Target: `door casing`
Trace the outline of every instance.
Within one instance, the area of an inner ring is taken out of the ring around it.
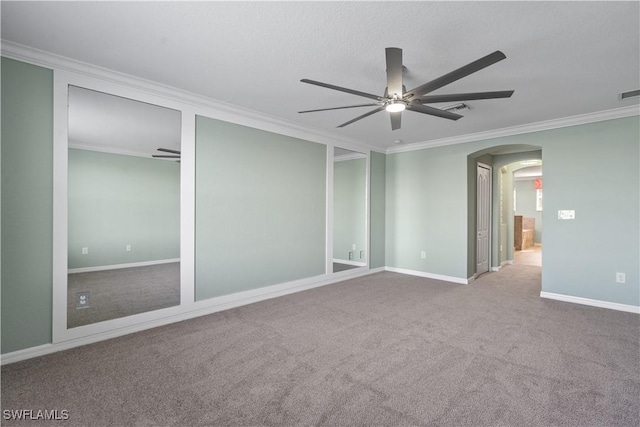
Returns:
[[[477,195],[476,236],[476,277],[489,271],[490,267],[491,247],[491,232],[492,210],[492,167],[481,163],[477,163],[477,172],[476,181]]]

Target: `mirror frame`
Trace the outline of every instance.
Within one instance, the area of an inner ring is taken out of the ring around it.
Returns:
[[[53,256],[52,343],[59,349],[69,348],[208,314],[258,301],[275,296],[290,294],[292,288],[299,291],[367,274],[370,269],[370,166],[371,150],[365,146],[341,140],[337,144],[334,136],[304,130],[282,121],[274,120],[225,105],[219,105],[206,98],[196,96],[152,82],[96,68],[88,72],[84,67],[75,65],[62,68],[54,66],[53,90],[54,128],[53,155]],[[68,234],[68,94],[70,85],[181,111],[180,232],[180,305],[67,329]],[[255,292],[245,292],[199,301],[195,300],[195,163],[196,116],[204,116],[322,144],[326,147],[326,204],[325,275],[265,287]],[[364,154],[366,158],[365,198],[366,202],[365,236],[366,242],[366,265],[333,274],[333,198],[334,150],[335,146]]]
[[[352,146],[344,144],[335,145],[327,143],[327,211],[326,215],[327,219],[327,229],[326,249],[327,253],[326,264],[326,274],[335,277],[351,276],[355,273],[359,275],[366,271],[370,270],[370,253],[371,249],[370,238],[370,181],[370,164],[371,150],[358,146]],[[333,268],[334,224],[334,178],[335,148],[345,149],[365,156],[366,165],[365,170],[365,246],[366,250],[365,259],[365,265],[342,271],[334,272]]]
[[[53,344],[100,334],[100,340],[105,338],[103,334],[110,331],[127,329],[143,323],[171,318],[183,312],[194,300],[194,232],[195,140],[195,113],[190,109],[189,105],[149,91],[128,87],[124,85],[71,72],[57,69],[54,72],[54,92],[53,195],[53,255],[52,340]],[[181,112],[181,149],[182,153],[180,175],[180,305],[132,315],[67,329],[68,219],[68,107],[69,86],[75,86],[175,110]]]

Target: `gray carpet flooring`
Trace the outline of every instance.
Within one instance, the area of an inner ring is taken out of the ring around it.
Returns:
[[[69,420],[40,424],[74,426],[437,426],[638,426],[640,422],[640,316],[633,314],[540,299],[540,267],[515,265],[484,275],[468,286],[385,272],[245,306],[2,367],[2,409],[68,409]],[[3,421],[3,425],[26,425],[31,423]]]
[[[173,306],[180,305],[180,262],[157,264],[157,265],[68,274],[67,327],[70,328]],[[76,292],[89,292],[89,307],[76,309]]]

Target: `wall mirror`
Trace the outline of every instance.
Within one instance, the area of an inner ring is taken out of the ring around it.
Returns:
[[[366,211],[367,203],[367,158],[366,154],[337,147],[334,147],[333,212],[333,273],[366,266],[368,257],[367,232],[367,215]]]
[[[68,164],[67,329],[180,305],[180,170],[181,112],[171,109],[72,85],[68,89]]]

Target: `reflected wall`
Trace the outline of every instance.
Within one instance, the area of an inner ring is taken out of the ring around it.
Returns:
[[[366,208],[366,198],[367,158],[365,154],[336,147],[334,151],[333,219],[334,230],[333,235],[333,272],[365,266],[368,258],[366,224],[367,219]]]
[[[179,150],[181,112],[78,87],[69,86],[68,225],[67,327],[72,328],[173,306],[180,305],[180,165],[175,159],[153,158],[158,146],[170,146]]]

